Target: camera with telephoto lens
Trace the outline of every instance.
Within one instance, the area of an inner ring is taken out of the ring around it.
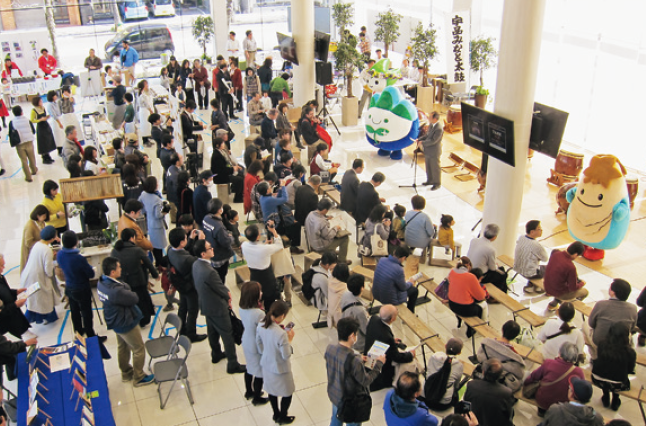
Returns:
[[[164,213],[169,213],[171,210],[171,205],[166,201],[164,201],[162,207],[161,212]]]

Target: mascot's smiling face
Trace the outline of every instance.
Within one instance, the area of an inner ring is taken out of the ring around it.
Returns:
[[[410,134],[417,116],[415,108],[410,101],[404,99],[396,88],[392,87],[388,87],[380,94],[376,94],[372,96],[368,113],[364,121],[367,136],[377,147],[380,143],[402,141],[407,147],[417,135]],[[402,149],[400,146],[392,149]],[[384,149],[389,148],[380,147]]]
[[[391,69],[391,60],[385,58],[378,61],[370,68],[369,72],[371,76],[368,80],[364,82],[368,89],[373,93],[380,93],[387,87],[395,84],[401,76],[399,69]]]

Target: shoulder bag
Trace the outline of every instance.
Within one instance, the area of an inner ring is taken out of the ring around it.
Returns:
[[[564,374],[554,381],[550,382],[544,382],[539,381],[528,385],[524,385],[522,389],[522,394],[524,398],[534,399],[539,387],[546,387],[551,386],[561,381],[567,377],[571,373],[575,367],[573,364]]]
[[[361,392],[356,392],[350,389],[347,385],[349,380],[355,380],[351,375],[351,366],[355,355],[352,353],[348,355],[344,364],[344,372],[343,395],[342,399],[337,411],[337,419],[345,423],[358,423],[367,422],[370,418],[372,404],[372,400],[369,392],[366,388]]]

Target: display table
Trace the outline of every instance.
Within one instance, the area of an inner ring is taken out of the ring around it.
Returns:
[[[38,413],[29,426],[37,426],[44,425],[50,416],[49,424],[56,426],[80,425],[84,404],[83,400],[78,401],[78,393],[74,388],[72,382],[78,368],[77,364],[73,363],[71,370],[66,369],[52,373],[41,359],[49,362],[49,358],[64,353],[69,353],[70,361],[76,356],[85,362],[85,374],[87,382],[84,390],[90,394],[91,410],[94,417],[95,426],[115,426],[115,421],[113,415],[98,337],[84,339],[86,343],[87,358],[74,346],[65,352],[47,355],[34,353],[28,364],[26,360],[26,353],[19,354],[17,363],[18,391],[18,426],[26,426],[29,403],[30,367],[37,368],[42,374],[35,371],[33,374],[39,374],[40,382],[36,399],[38,406]]]

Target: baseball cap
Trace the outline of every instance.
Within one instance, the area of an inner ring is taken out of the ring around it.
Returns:
[[[569,379],[569,383],[577,400],[582,403],[586,403],[589,402],[593,394],[593,391],[591,383],[585,380],[575,376],[571,376]]]
[[[207,180],[213,177],[214,175],[211,170],[204,170],[199,174],[199,178],[200,182],[204,180]]]
[[[56,237],[56,230],[53,226],[49,225],[48,225],[41,230],[40,235],[41,239],[44,240],[50,240]]]

